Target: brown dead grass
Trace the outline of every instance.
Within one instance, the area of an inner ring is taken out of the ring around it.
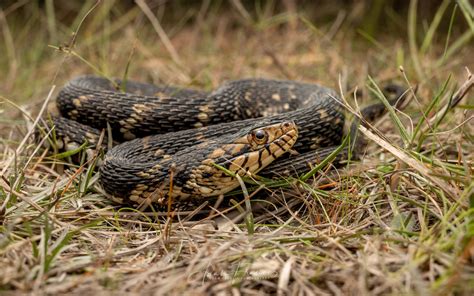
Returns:
[[[144,17],[142,3],[127,10],[115,9],[105,0],[86,17],[72,48],[53,49],[46,44],[60,45],[60,41],[50,43],[48,30],[35,24],[45,24],[52,19],[44,10],[36,11],[38,20],[15,19],[15,11],[0,17],[4,35],[18,36],[5,43],[15,52],[0,58],[3,73],[8,77],[0,87],[0,110],[4,111],[0,143],[0,210],[1,229],[0,240],[0,289],[5,292],[44,293],[48,294],[65,293],[201,294],[214,293],[252,294],[263,293],[296,294],[468,294],[474,292],[473,241],[473,161],[472,94],[467,93],[460,107],[450,111],[439,124],[424,124],[410,145],[404,145],[397,125],[387,116],[378,126],[364,161],[315,177],[308,183],[294,182],[287,188],[264,188],[252,196],[252,222],[244,204],[230,209],[221,208],[208,214],[180,213],[170,220],[167,213],[139,212],[129,208],[119,208],[100,193],[95,172],[87,165],[82,168],[65,166],[45,153],[30,138],[20,145],[33,121],[25,118],[20,110],[37,113],[53,85],[60,86],[76,75],[91,73],[122,77],[130,59],[129,79],[213,89],[226,80],[247,77],[268,77],[311,81],[341,90],[352,103],[352,90],[362,87],[367,95],[367,76],[373,77],[378,85],[397,80],[409,87],[418,86],[417,95],[408,109],[397,115],[411,136],[426,109],[449,81],[438,105],[424,116],[434,118],[466,77],[466,67],[473,65],[473,44],[469,41],[441,63],[446,35],[440,34],[427,51],[416,56],[422,68],[422,76],[413,66],[413,57],[404,34],[378,34],[374,43],[367,42],[353,27],[361,9],[344,9],[344,16],[323,24],[310,24],[303,17],[305,7],[298,7],[296,18],[287,17],[294,11],[286,6],[282,17],[270,7],[257,21],[253,11],[242,10],[239,3],[223,11],[206,4],[188,9],[192,19],[187,24],[165,23],[163,29],[171,44],[164,46],[153,18],[165,12],[155,7],[152,15]],[[71,29],[58,22],[48,28],[69,45]],[[454,30],[449,45],[462,38],[464,32]],[[21,22],[26,22],[36,34],[22,32]],[[88,1],[77,15],[84,15],[93,3]],[[7,101],[15,102],[22,107],[11,107]],[[367,104],[366,95],[357,102]]]

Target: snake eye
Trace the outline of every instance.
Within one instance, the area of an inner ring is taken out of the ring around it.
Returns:
[[[257,143],[260,144],[265,142],[267,137],[267,133],[263,130],[258,130],[254,132],[254,138],[255,138]]]

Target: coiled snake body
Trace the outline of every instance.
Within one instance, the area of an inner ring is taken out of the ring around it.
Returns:
[[[156,203],[163,204],[171,197],[174,202],[197,201],[228,192],[238,186],[238,181],[232,174],[243,176],[252,176],[260,172],[264,174],[280,173],[282,165],[291,171],[295,168],[307,168],[306,162],[316,162],[318,155],[341,143],[345,118],[343,109],[337,101],[338,96],[333,90],[317,85],[290,81],[255,79],[238,80],[229,82],[210,93],[194,90],[157,86],[135,82],[112,81],[94,76],[83,76],[70,81],[59,93],[57,103],[62,116],[54,120],[56,136],[66,145],[73,143],[81,144],[86,140],[93,146],[97,144],[101,130],[109,128],[115,142],[123,142],[108,151],[100,168],[100,182],[106,193],[121,201],[143,204]],[[379,105],[374,105],[365,112],[368,117],[378,117],[384,108]]]

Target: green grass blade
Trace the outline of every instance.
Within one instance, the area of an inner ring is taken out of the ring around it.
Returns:
[[[436,94],[434,98],[430,103],[427,108],[423,111],[423,115],[418,122],[414,130],[412,137],[412,142],[415,140],[421,128],[427,119],[430,113],[436,105],[438,105],[442,97],[442,96],[446,91],[451,78],[451,76],[449,76],[438,93]],[[418,143],[419,149],[424,140],[421,140],[421,135],[418,141]]]
[[[466,21],[468,24],[472,34],[473,32],[474,34],[474,10],[469,1],[465,0],[458,0],[457,2],[464,16]]]
[[[304,182],[306,181],[313,176],[330,162],[348,145],[350,137],[346,136],[341,144],[323,160],[315,167],[305,174],[300,178],[300,181]]]
[[[449,0],[444,0],[438,8],[434,17],[427,32],[420,48],[420,53],[425,54],[428,50],[431,45],[433,45],[433,38],[436,31],[439,26],[440,23],[445,12],[449,5],[453,1]]]
[[[421,66],[417,45],[417,10],[418,0],[411,0],[410,2],[408,14],[408,38],[411,60],[412,58],[414,68],[419,79],[424,79],[425,75]]]
[[[86,149],[88,145],[88,142],[84,142],[81,146],[75,149],[66,151],[64,152],[53,155],[54,158],[58,159],[62,159],[73,156]]]
[[[380,99],[387,109],[393,121],[396,125],[400,133],[405,144],[411,143],[410,142],[411,137],[408,132],[403,125],[401,121],[396,114],[396,113],[392,105],[390,105],[390,104],[385,96],[381,90],[371,76],[368,77],[370,83],[368,87],[376,96]]]

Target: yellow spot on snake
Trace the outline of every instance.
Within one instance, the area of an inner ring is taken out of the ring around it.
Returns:
[[[201,140],[205,138],[205,135],[202,133],[197,133],[196,138],[197,140]]]
[[[235,178],[230,176],[225,176],[227,177],[222,177],[218,180],[222,183],[227,183],[234,182],[235,180]]]
[[[120,120],[119,123],[122,127],[120,130],[121,133],[125,133],[130,129],[134,127],[132,126],[124,120]]]
[[[162,149],[157,149],[154,154],[154,156],[158,157],[164,154],[166,152]]]
[[[148,106],[144,104],[134,104],[132,108],[135,112],[135,113],[139,114],[146,111],[152,111],[152,107],[150,106]]]
[[[86,132],[86,137],[89,141],[90,142],[95,143],[95,142],[97,139],[97,135],[95,135],[89,132]]]
[[[81,103],[80,99],[76,98],[77,99],[73,99],[73,101],[72,101],[75,106],[77,107],[81,107]]]
[[[143,190],[138,190],[136,189],[131,191],[132,195],[138,195],[138,196],[142,194],[143,192]]]
[[[200,128],[203,127],[203,124],[200,122],[198,122],[194,124],[195,129],[196,128]]]
[[[148,186],[145,184],[139,184],[136,186],[136,190],[142,191],[146,191],[144,190],[148,189]]]
[[[276,101],[280,101],[281,99],[280,95],[277,93],[276,93],[272,95],[272,99]]]
[[[132,118],[134,118],[138,121],[143,121],[143,117],[139,116],[137,113],[133,113],[129,116]]]
[[[130,194],[129,199],[133,201],[137,201],[140,200],[140,196],[136,195],[131,195]]]
[[[252,93],[250,92],[246,92],[244,96],[244,99],[248,101],[251,101],[252,95]]]
[[[148,178],[152,176],[148,173],[144,172],[138,172],[136,175],[143,178]]]
[[[143,137],[145,138],[142,138],[142,143],[144,148],[147,149],[150,147],[149,140],[151,138],[147,137]]]
[[[195,188],[199,187],[198,186],[196,183],[188,180],[186,183],[188,186]]]
[[[132,118],[130,118],[126,119],[127,122],[133,125],[137,123],[137,121],[136,120]]]
[[[220,157],[224,155],[225,154],[225,150],[224,150],[220,148],[219,148],[215,150],[207,157],[210,158],[215,159]]]
[[[209,113],[211,110],[209,106],[210,105],[203,105],[205,106],[200,106],[199,109],[200,111],[205,113]]]
[[[310,146],[310,149],[316,149],[320,148],[320,144],[324,139],[320,137],[314,137],[310,139],[312,140],[311,141],[315,143]]]
[[[202,112],[197,115],[199,116],[197,116],[200,121],[207,121],[209,118],[208,114],[203,112]]]
[[[199,189],[198,190],[203,194],[209,194],[213,192],[214,191],[210,188],[201,186],[197,188]]]
[[[163,167],[159,164],[155,164],[152,168],[148,169],[148,171],[147,172],[151,174],[153,174],[160,170]]]
[[[321,110],[318,110],[319,115],[320,113],[320,118],[326,118],[328,115],[327,111],[323,109],[319,109]]]
[[[207,141],[205,142],[203,142],[195,146],[197,150],[198,149],[206,148],[211,142]]]

